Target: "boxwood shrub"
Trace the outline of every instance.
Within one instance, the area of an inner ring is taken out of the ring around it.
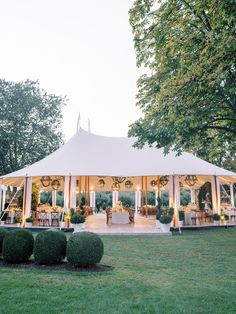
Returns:
[[[103,255],[104,251],[104,247],[103,243],[101,239],[97,234],[90,232],[81,232],[79,233],[74,233],[70,238],[67,244],[66,256],[69,263],[76,267],[87,267],[94,264],[99,263]]]
[[[66,246],[67,242],[65,234],[61,231],[50,230],[46,230],[41,232],[36,236],[34,248],[34,258],[36,263],[41,264],[53,264],[58,263],[65,258],[66,252]]]
[[[0,227],[0,253],[1,255],[2,251],[3,240],[8,231],[7,230],[6,228]]]
[[[15,230],[7,232],[4,238],[3,243],[2,252],[4,262],[15,263],[27,262],[29,258],[33,252],[34,240],[33,236],[29,231],[22,229],[20,230]]]

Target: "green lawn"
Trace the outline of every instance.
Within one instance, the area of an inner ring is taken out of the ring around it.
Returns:
[[[176,234],[172,237],[144,236],[102,236],[106,251],[101,263],[116,267],[112,272],[102,273],[77,273],[67,272],[0,268],[0,313],[99,313],[182,313],[236,313],[236,228],[230,229],[199,231],[186,231],[180,236]]]

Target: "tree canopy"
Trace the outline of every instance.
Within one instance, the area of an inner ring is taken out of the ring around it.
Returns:
[[[138,66],[145,67],[148,74],[144,74],[138,81],[138,100],[137,105],[143,110],[143,116],[131,125],[128,135],[137,137],[136,146],[140,147],[146,143],[158,147],[164,147],[166,152],[173,149],[180,153],[184,150],[192,152],[205,159],[220,165],[227,161],[228,168],[236,168],[236,87],[235,83],[236,69],[236,0],[168,0],[164,1],[144,0],[136,0],[130,12],[130,21],[133,31]]]
[[[49,94],[39,87],[39,83],[33,81],[27,80],[23,82],[15,83],[4,80],[0,80],[0,175],[2,175],[19,169],[25,166],[33,163],[43,158],[58,148],[63,141],[61,132],[62,112],[62,107],[65,103],[65,97],[57,96]]]

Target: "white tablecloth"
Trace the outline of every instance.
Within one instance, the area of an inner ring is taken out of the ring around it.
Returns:
[[[112,212],[112,223],[115,224],[128,224],[129,222],[129,212]]]

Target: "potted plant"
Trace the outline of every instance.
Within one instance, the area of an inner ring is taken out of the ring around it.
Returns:
[[[72,228],[74,228],[74,232],[78,232],[82,230],[83,228],[84,230],[85,224],[85,217],[82,215],[78,213],[75,213],[70,219],[71,225],[72,223]]]
[[[178,226],[181,227],[182,227],[185,220],[185,212],[183,211],[179,211],[179,217]]]
[[[14,221],[17,227],[21,227],[20,226],[22,222],[22,217],[20,216],[18,216],[14,218]]]
[[[33,219],[32,217],[27,217],[25,220],[25,226],[28,227],[32,227]]]
[[[161,231],[164,233],[170,233],[170,229],[172,218],[170,215],[161,215],[160,218],[160,223]]]
[[[60,222],[60,228],[66,228],[67,226],[68,217],[65,213],[61,214],[64,216],[62,217],[61,215]]]
[[[219,225],[220,220],[221,216],[219,214],[215,213],[214,215],[213,213],[213,217],[214,225]]]
[[[162,208],[161,210],[162,204],[162,202],[160,197],[157,198],[156,214],[156,225],[157,229],[160,229],[161,228],[160,223],[160,217],[162,213]]]

